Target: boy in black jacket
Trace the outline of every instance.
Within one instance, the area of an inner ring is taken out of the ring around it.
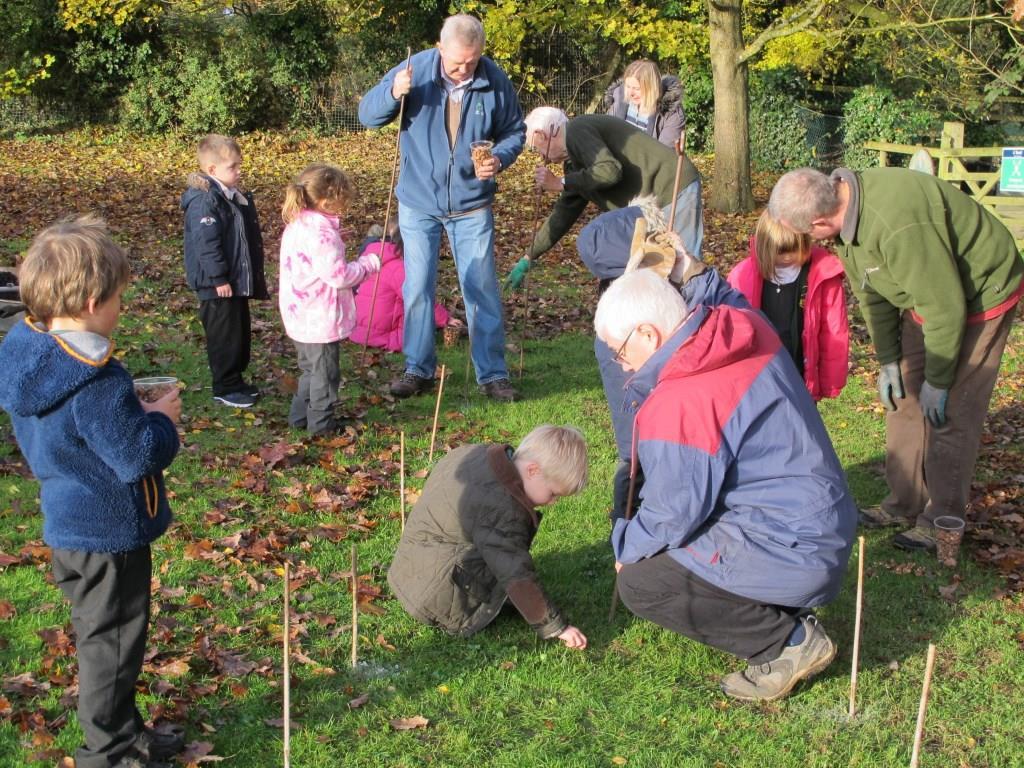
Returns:
[[[184,250],[187,282],[200,299],[199,315],[205,331],[214,400],[229,406],[244,408],[252,406],[259,395],[258,388],[245,382],[243,374],[250,361],[251,326],[248,302],[250,298],[268,299],[264,270],[263,243],[252,193],[237,190],[242,159],[240,148],[235,139],[211,133],[200,141],[197,152],[201,172],[189,175],[189,187],[181,196],[181,207],[184,212]]]

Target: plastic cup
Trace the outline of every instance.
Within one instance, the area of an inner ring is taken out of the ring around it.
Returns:
[[[957,564],[958,554],[965,528],[965,523],[963,519],[951,516],[942,516],[935,519],[934,526],[936,531],[937,549],[938,560],[944,565],[953,567]]]
[[[135,379],[133,383],[136,394],[142,402],[151,403],[160,399],[172,391],[178,389],[179,383],[177,378],[166,376],[158,376],[156,377],[147,377]]]
[[[481,168],[481,164],[489,161],[492,156],[493,142],[489,140],[480,140],[471,143],[471,155],[474,165],[475,172],[479,175]]]

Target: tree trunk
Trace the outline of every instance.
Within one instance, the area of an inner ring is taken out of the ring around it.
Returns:
[[[730,213],[753,211],[754,203],[751,181],[749,141],[749,98],[747,65],[737,63],[743,50],[742,25],[742,0],[707,0],[709,15],[710,54],[714,89],[714,175],[708,204],[713,210]]]

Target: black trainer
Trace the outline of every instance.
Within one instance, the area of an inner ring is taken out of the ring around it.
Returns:
[[[434,382],[433,378],[426,378],[407,372],[406,372],[390,383],[389,389],[392,395],[399,398],[406,398],[432,389]]]
[[[236,392],[223,395],[215,395],[214,398],[215,401],[227,406],[237,408],[251,408],[255,403],[255,398],[250,395],[243,392]]]

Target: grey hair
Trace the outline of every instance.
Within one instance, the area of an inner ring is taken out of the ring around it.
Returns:
[[[477,47],[482,50],[485,44],[485,32],[482,23],[475,17],[468,14],[458,14],[448,17],[444,22],[440,32],[439,39],[442,45],[447,45],[451,43],[457,43],[469,47]]]
[[[525,118],[527,138],[534,132],[547,132],[550,128],[554,128],[556,133],[565,127],[569,119],[564,111],[555,107],[541,106],[532,110]]]
[[[641,195],[629,201],[628,206],[640,208],[641,213],[647,224],[649,233],[668,232],[667,220],[661,207],[658,203],[656,195]]]
[[[784,174],[776,183],[769,198],[768,211],[772,218],[798,232],[803,233],[810,231],[813,222],[817,219],[830,216],[836,212],[841,204],[834,184],[831,178],[822,172],[811,168],[800,168]]]
[[[594,321],[596,335],[604,342],[610,340],[623,341],[630,332],[642,323],[650,324],[666,335],[676,329],[687,316],[687,306],[679,291],[672,286],[670,282],[657,275],[653,269],[641,269],[624,275],[614,281],[602,296],[598,304]]]

